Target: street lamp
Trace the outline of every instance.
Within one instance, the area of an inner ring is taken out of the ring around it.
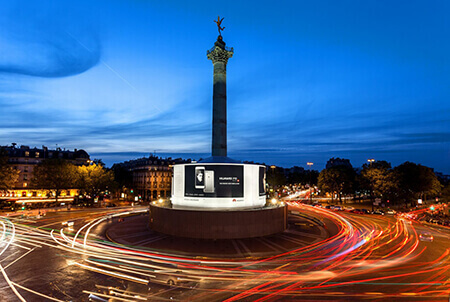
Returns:
[[[373,193],[372,182],[371,184],[371,189],[372,205],[372,213],[374,210],[374,198]],[[374,163],[372,162],[375,162],[375,159],[371,158],[366,161],[368,161],[370,166]]]
[[[312,183],[311,179],[312,175],[311,177],[311,166],[314,164],[311,162],[307,162],[308,167],[309,165],[310,178],[310,182],[309,186],[310,192],[310,201],[312,204],[312,198],[311,185],[311,181]]]
[[[275,186],[274,182],[271,181],[270,184],[268,181],[267,184],[269,188],[270,193],[271,192],[276,192],[274,193],[278,198],[278,194],[276,190],[275,191]],[[275,179],[275,171],[276,167],[275,165],[271,165],[270,167],[271,171],[272,172],[268,174],[267,177],[270,175]],[[269,192],[269,198],[271,195]],[[266,171],[269,172],[270,172],[270,170]],[[272,188],[269,187],[272,186]]]

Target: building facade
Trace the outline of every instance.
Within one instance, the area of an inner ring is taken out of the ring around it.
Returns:
[[[13,189],[6,191],[0,191],[0,195],[6,197],[41,197],[47,194],[45,190],[43,191],[33,188],[31,181],[33,174],[34,167],[45,159],[54,158],[59,158],[67,160],[75,165],[90,164],[90,159],[89,155],[86,151],[74,149],[74,151],[58,148],[51,150],[44,146],[40,149],[35,147],[31,148],[23,145],[17,148],[16,144],[12,144],[12,146],[0,146],[0,148],[4,149],[9,157],[8,162],[14,169],[20,171],[18,180]],[[67,190],[66,192],[62,192],[61,196],[74,196],[77,194],[76,190]]]
[[[119,164],[132,174],[132,187],[135,192],[135,194],[140,196],[142,200],[149,201],[163,198],[169,198],[171,195],[171,190],[173,173],[172,166],[175,164],[189,162],[182,159],[162,158],[151,155],[147,158],[142,158],[128,161]]]

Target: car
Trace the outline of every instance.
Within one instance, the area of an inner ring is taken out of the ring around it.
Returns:
[[[383,211],[379,209],[375,210],[371,213],[373,214],[378,215],[385,215],[384,211]]]
[[[329,207],[331,208],[330,209],[338,211],[342,211],[342,207],[338,205],[333,205]]]
[[[415,220],[416,218],[417,220],[417,216],[418,215],[409,213],[405,215],[406,217],[406,218]]]
[[[419,235],[419,237],[420,241],[424,241],[433,242],[434,237],[433,236],[430,232],[424,232]]]
[[[351,211],[355,210],[355,208],[351,206],[345,206],[343,209],[346,211]]]
[[[357,214],[364,214],[364,212],[360,209],[354,209],[349,212],[351,212]]]
[[[396,213],[396,211],[391,209],[387,209],[389,210],[385,213],[388,215],[395,215]]]
[[[363,214],[368,214],[372,213],[368,210],[363,208],[364,209],[360,209]]]

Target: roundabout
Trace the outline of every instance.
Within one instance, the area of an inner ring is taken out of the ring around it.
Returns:
[[[95,296],[107,299],[134,301],[176,300],[183,301],[287,301],[308,299],[354,301],[381,298],[390,301],[447,301],[449,293],[450,243],[448,230],[424,225],[393,216],[359,215],[343,212],[335,212],[303,205],[290,204],[289,226],[285,232],[271,236],[233,240],[207,240],[180,238],[154,233],[152,237],[146,237],[141,224],[147,220],[147,208],[95,209],[50,213],[39,219],[11,215],[1,217],[1,243],[2,299],[6,301],[86,301]],[[420,241],[419,234],[426,231],[434,235],[434,242]],[[67,221],[74,222],[69,227]]]

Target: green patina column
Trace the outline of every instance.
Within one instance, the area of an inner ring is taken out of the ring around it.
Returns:
[[[226,68],[228,60],[233,54],[233,48],[226,47],[221,35],[219,35],[212,49],[207,52],[207,58],[213,62],[214,69],[213,78],[213,117],[212,140],[212,156],[227,156],[227,106],[226,83]]]

